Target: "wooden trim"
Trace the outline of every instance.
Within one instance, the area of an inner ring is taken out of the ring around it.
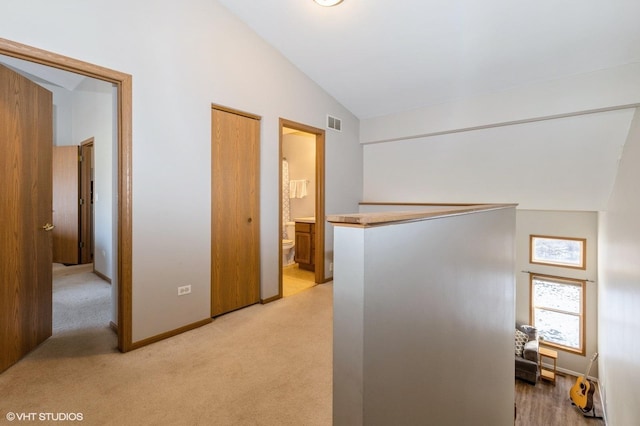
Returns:
[[[100,278],[105,281],[109,283],[110,284],[112,284],[112,280],[108,277],[98,271],[94,268],[92,272]]]
[[[540,235],[530,234],[529,243],[529,263],[531,264],[544,265],[548,266],[565,268],[582,270],[586,270],[587,250],[587,238],[568,237],[554,236]],[[551,262],[537,261],[533,261],[533,242],[534,238],[552,239],[557,240],[577,241],[582,243],[582,260],[581,258],[582,266],[576,266],[569,264]]]
[[[321,283],[326,282],[325,279],[325,212],[325,133],[322,129],[316,136],[316,211],[315,215],[316,219],[315,230],[315,283]]]
[[[283,297],[281,296],[283,295],[279,294],[277,295],[276,295],[266,299],[261,299],[260,302],[262,304],[267,304],[280,299]],[[280,268],[280,272],[281,270],[283,268]],[[282,285],[282,282],[281,283]]]
[[[439,218],[449,216],[474,213],[493,210],[509,208],[515,208],[518,204],[484,204],[482,205],[476,205],[453,207],[444,207],[438,210],[428,211],[378,212],[335,215],[328,215],[327,220],[337,226],[342,226],[344,225],[366,227],[375,226],[381,226],[405,222],[409,222]]]
[[[225,112],[242,116],[260,121],[261,121],[262,117],[261,116],[244,111],[239,110],[216,104],[212,103],[211,105],[212,109],[214,109]]]
[[[280,118],[278,127],[279,133],[278,138],[279,142],[278,167],[279,172],[278,177],[279,186],[278,187],[279,212],[278,219],[279,224],[278,231],[278,294],[265,300],[273,301],[283,297],[283,252],[282,247],[283,223],[283,181],[282,177],[283,171],[283,128],[284,126],[282,117]]]
[[[207,318],[181,327],[176,329],[159,334],[139,341],[135,342],[131,345],[131,350],[138,349],[145,346],[180,334],[200,327],[209,324],[214,320],[211,318]]]
[[[125,352],[133,349],[132,340],[132,76],[127,74],[8,40],[0,38],[0,54],[17,58],[109,82],[116,85],[118,94],[117,105],[118,135],[118,203],[117,252],[118,318],[118,347],[120,351]]]
[[[118,192],[118,227],[117,231],[118,245],[118,266],[117,270],[118,278],[118,323],[119,327],[118,344],[121,351],[126,352],[133,349],[132,332],[132,271],[133,267],[132,256],[132,173],[132,77],[127,75],[118,83]]]
[[[118,335],[118,328],[117,324],[116,324],[112,321],[110,321],[109,326],[112,331],[117,335]]]
[[[482,205],[482,203],[415,203],[411,202],[407,203],[399,202],[366,202],[362,201],[364,202],[359,202],[359,205],[374,205],[397,206],[463,206]]]
[[[117,84],[131,76],[121,72],[85,62],[65,56],[1,38],[0,39],[0,54],[55,68]]]
[[[80,164],[80,197],[84,200],[84,204],[80,208],[79,214],[80,220],[79,240],[85,244],[80,248],[79,259],[79,264],[94,263],[92,255],[94,251],[94,223],[93,206],[91,202],[91,192],[92,166],[95,154],[94,145],[94,137],[90,137],[80,143],[80,153],[82,156],[82,160]],[[86,155],[89,150],[93,154],[89,157]],[[95,271],[95,262],[94,264],[94,273]]]
[[[325,134],[325,130],[311,126],[301,123],[282,118],[280,118],[280,128],[285,127],[304,132],[316,135]]]
[[[581,286],[582,303],[580,317],[580,328],[581,348],[577,349],[546,341],[541,341],[540,344],[551,347],[566,352],[584,356],[586,353],[587,340],[586,342],[586,311],[587,305],[586,301],[587,295],[586,280],[537,273],[529,272],[529,322],[531,325],[535,325],[533,299],[533,281],[534,277],[546,278],[553,281],[559,281]]]
[[[316,165],[315,169],[316,177],[316,188],[315,211],[316,224],[315,229],[315,282],[319,284],[328,282],[324,276],[325,262],[325,174],[326,167],[325,156],[325,130],[286,119],[280,117],[279,122],[279,215],[279,235],[281,236],[283,232],[282,225],[282,156],[283,128],[285,127],[315,135],[316,159]],[[282,258],[282,245],[280,241],[279,256],[279,295],[283,295]]]

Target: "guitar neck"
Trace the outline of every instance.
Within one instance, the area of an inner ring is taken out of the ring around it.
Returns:
[[[597,351],[592,357],[585,373],[583,376],[583,381],[587,380],[589,374],[592,367],[593,363],[598,356],[598,355]]]

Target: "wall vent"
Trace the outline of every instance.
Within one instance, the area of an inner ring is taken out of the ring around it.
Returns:
[[[334,130],[339,131],[341,131],[341,119],[328,115],[327,116],[327,127]]]

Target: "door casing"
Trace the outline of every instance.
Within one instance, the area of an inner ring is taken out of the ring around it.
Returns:
[[[94,78],[114,84],[117,90],[117,179],[117,269],[116,273],[117,295],[117,319],[118,349],[124,353],[151,342],[147,340],[137,344],[132,341],[132,76],[127,74],[19,43],[0,38],[0,54]]]
[[[282,118],[279,119],[279,159],[283,157],[282,149],[283,141],[283,128],[288,128],[304,132],[315,135],[316,163],[315,167],[316,179],[316,189],[315,212],[316,223],[315,230],[315,283],[325,283],[331,280],[331,278],[327,279],[324,274],[325,262],[325,145],[325,130]],[[282,162],[279,160],[279,219],[279,236],[283,235],[282,213]],[[275,299],[281,298],[283,294],[282,257],[283,256],[281,239],[278,240],[279,254],[279,292]]]

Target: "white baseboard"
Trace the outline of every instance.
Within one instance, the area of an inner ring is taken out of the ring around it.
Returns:
[[[606,396],[603,394],[602,389],[599,381],[597,384],[600,397],[602,414],[603,420],[605,424],[605,426],[608,425],[606,413]]]
[[[562,373],[566,375],[571,375],[577,377],[581,376],[585,373],[581,372],[577,372],[567,369],[559,367],[556,368],[558,369],[556,369],[558,373]],[[543,367],[546,369],[552,370],[553,369],[553,365],[551,364],[543,363]],[[598,383],[598,379],[594,377],[588,375],[588,379],[594,382]]]

